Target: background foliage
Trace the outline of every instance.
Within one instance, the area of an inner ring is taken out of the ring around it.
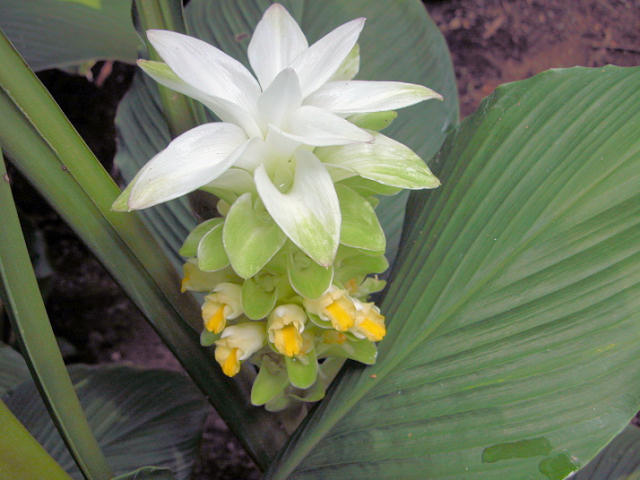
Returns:
[[[452,135],[435,166],[450,185],[428,197],[413,199],[408,215],[416,220],[405,233],[405,254],[395,271],[395,283],[384,303],[393,315],[392,334],[377,370],[350,369],[327,403],[306,424],[300,447],[290,446],[273,472],[274,478],[295,467],[295,478],[311,478],[338,469],[356,477],[372,469],[383,478],[401,468],[429,469],[439,476],[468,466],[477,472],[521,472],[521,467],[541,478],[559,478],[578,465],[583,465],[628,419],[639,403],[630,378],[635,356],[633,326],[638,273],[637,193],[637,157],[638,98],[631,93],[638,74],[596,70],[586,73],[556,72],[500,89],[460,131]],[[255,24],[263,5],[248,3],[239,11],[232,2],[220,2],[222,17],[231,21],[221,27],[221,42],[236,50],[248,41],[245,17]],[[288,7],[301,19],[306,33],[317,31],[304,21],[320,13],[305,2],[289,2]],[[190,217],[170,214],[151,223],[162,226],[170,239]],[[432,129],[435,153],[447,128],[455,122],[457,108],[448,107],[440,130]],[[418,128],[407,142],[427,158],[429,151]],[[402,203],[393,199],[380,213],[397,220]],[[613,474],[613,470],[587,468],[581,477]],[[159,148],[169,139],[161,124],[156,129]],[[422,82],[442,92],[436,83],[398,76],[386,77]],[[388,63],[398,58],[402,50],[389,48]],[[393,412],[384,424],[376,414],[381,410]],[[354,2],[337,13],[347,20]],[[388,232],[399,231],[400,222],[386,223]],[[409,48],[419,48],[424,36],[418,35]],[[445,68],[450,90],[454,80],[450,69]],[[597,428],[597,436],[575,433]],[[626,106],[630,115],[616,115]],[[614,475],[630,473],[620,467]],[[379,30],[371,41],[386,33]],[[206,8],[195,19],[207,16]]]

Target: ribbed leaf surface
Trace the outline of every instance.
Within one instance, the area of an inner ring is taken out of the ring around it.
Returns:
[[[640,405],[640,326],[640,68],[550,70],[531,79],[502,86],[449,138],[435,162],[444,186],[432,193],[414,195],[409,210],[413,215],[382,309],[390,320],[389,334],[381,344],[377,365],[367,368],[351,366],[339,379],[325,401],[312,413],[274,464],[268,478],[293,479],[524,479],[559,480],[591,459],[627,422]]]
[[[93,368],[84,366],[72,366],[70,373],[90,425],[115,475],[124,474],[144,465],[160,466],[170,468],[177,479],[188,479],[198,451],[199,442],[207,412],[207,406],[205,400],[186,378],[177,373],[158,370],[142,370],[129,367],[117,366]],[[82,477],[49,417],[33,383],[27,381],[14,390],[5,400],[6,404],[29,431],[60,465],[76,479]]]
[[[0,342],[0,396],[16,387],[24,381],[30,378],[30,374],[27,366],[20,354],[8,346]]]
[[[410,146],[427,161],[435,154],[444,140],[445,131],[458,121],[458,101],[454,75],[448,50],[443,37],[419,1],[377,0],[327,0],[322,2],[306,0],[281,1],[299,23],[311,42],[315,41],[333,28],[351,19],[362,16],[367,17],[367,23],[360,39],[361,70],[357,78],[367,80],[392,80],[412,82],[426,85],[444,95],[445,102],[431,101],[400,111],[399,116],[384,133]],[[160,114],[160,105],[153,82],[137,79],[120,106],[116,120],[121,138],[116,161],[128,182],[150,157],[169,142],[169,130]],[[190,34],[209,42],[248,65],[246,50],[255,25],[271,2],[267,0],[224,0],[213,2],[202,0],[191,0],[185,10],[185,19]],[[188,211],[188,205],[184,200],[154,207],[143,212],[153,229],[178,260],[177,251],[194,222]],[[406,194],[383,199],[377,210],[388,238],[388,253],[394,257],[401,231]]]
[[[115,122],[118,134],[118,149],[114,160],[120,169],[124,178],[129,182],[143,165],[170,142],[171,138],[169,127],[163,116],[158,89],[154,81],[142,74],[137,74],[134,79],[131,89],[119,104]],[[183,197],[158,206],[140,211],[140,215],[177,268],[183,263],[183,258],[177,253],[187,235],[196,225],[196,220],[190,209],[187,198]]]
[[[132,62],[136,60],[138,48],[141,44],[131,22],[131,0],[31,0],[27,1],[0,1],[0,27],[13,43],[32,69],[36,70],[73,65],[92,60],[111,59]]]
[[[176,480],[170,470],[161,468],[149,467],[143,467],[127,474],[122,475],[115,478],[112,480]]]
[[[640,476],[640,428],[635,425],[629,425],[606,446],[588,465],[578,472],[570,477],[569,480],[637,480]]]

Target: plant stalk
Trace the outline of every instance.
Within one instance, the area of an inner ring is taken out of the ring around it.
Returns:
[[[181,3],[174,0],[134,0],[134,22],[139,33],[146,45],[150,60],[163,61],[148,40],[145,33],[148,29],[159,29],[170,30],[182,33],[186,32],[182,11]],[[203,120],[203,113],[200,106],[195,104],[187,97],[163,86],[158,85],[163,112],[168,123],[171,134],[174,138],[180,134],[194,127]]]
[[[222,416],[260,467],[266,468],[284,439],[284,434],[275,416],[248,404],[241,385],[223,376],[214,361],[212,353],[202,348],[196,330],[200,323],[200,308],[193,296],[179,293],[179,277],[167,257],[159,254],[162,250],[136,214],[112,212],[110,206],[121,191],[76,132],[44,87],[4,36],[0,35],[0,126],[0,144],[14,164],[47,199],[98,257],[140,309],[153,327]]]
[[[56,426],[84,476],[90,480],[108,480],[112,475],[105,458],[89,426],[60,353],[55,336],[51,327],[32,267],[9,186],[9,181],[3,160],[0,160],[0,203],[3,207],[3,225],[0,231],[0,277],[2,284],[0,291],[3,301],[6,305],[12,325],[31,373]]]
[[[49,480],[73,480],[43,448],[12,413],[0,399],[0,423],[3,429],[0,438],[0,478],[28,480],[39,480],[45,478]]]

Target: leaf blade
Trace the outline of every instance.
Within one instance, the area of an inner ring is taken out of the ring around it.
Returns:
[[[0,399],[0,417],[3,427],[3,434],[0,438],[0,473],[6,478],[41,478],[45,476],[54,480],[72,480],[27,431],[6,406],[4,402]]]
[[[637,476],[640,469],[640,457],[638,454],[638,447],[640,443],[640,431],[637,425],[631,424],[626,427],[587,465],[582,469],[569,477],[572,480],[633,480],[638,478]]]
[[[196,330],[200,328],[198,305],[192,296],[180,294],[179,281],[174,268],[164,256],[156,254],[160,250],[145,226],[136,215],[113,212],[109,208],[120,191],[81,139],[53,100],[5,38],[0,37],[0,57],[5,68],[0,71],[0,112],[0,145],[5,148],[13,162],[47,199],[105,265],[136,303],[170,349],[224,417],[228,416],[230,428],[239,436],[258,463],[266,465],[272,453],[264,449],[274,448],[282,440],[284,433],[276,427],[269,427],[274,421],[266,412],[246,405],[240,385],[222,374],[208,352],[201,348]],[[273,441],[264,443],[265,436]],[[176,235],[179,243],[184,238]],[[264,434],[257,434],[265,427]]]
[[[30,264],[30,260],[9,186],[3,158],[0,153],[0,202],[4,205],[3,226],[0,232],[0,294],[9,311],[11,323],[27,359],[27,363],[49,411],[61,435],[82,472],[89,479],[110,479],[111,472],[91,430],[69,378],[43,303],[35,276]]]
[[[81,402],[88,414],[88,419],[106,456],[116,475],[123,475],[144,465],[153,465],[170,469],[178,480],[188,480],[197,455],[199,442],[208,409],[204,398],[185,377],[178,373],[160,370],[148,370],[132,367],[115,365],[94,367],[83,365],[72,365],[69,371]],[[15,390],[6,400],[7,406],[60,465],[74,478],[82,478],[63,446],[44,410],[44,406],[34,393],[35,385],[28,380]]]
[[[381,478],[480,478],[498,477],[562,478],[588,461],[633,415],[640,401],[640,390],[632,383],[638,351],[636,331],[640,278],[639,177],[640,143],[633,133],[640,121],[640,95],[637,90],[640,69],[604,68],[549,71],[528,80],[500,87],[447,142],[436,162],[444,187],[435,193],[414,195],[411,208],[417,219],[404,233],[407,250],[396,265],[382,311],[391,318],[387,339],[380,344],[378,363],[365,371],[347,369],[324,402],[293,438],[267,477],[307,479],[329,474],[334,478],[364,478],[374,472]],[[515,455],[524,441],[547,439],[553,449],[546,455],[525,447],[525,456]]]
[[[137,49],[140,42],[130,22],[130,0],[120,0],[77,2],[54,0],[35,0],[28,2],[3,2],[0,6],[0,26],[34,70],[68,66],[101,59],[110,59],[133,63],[137,57]]]

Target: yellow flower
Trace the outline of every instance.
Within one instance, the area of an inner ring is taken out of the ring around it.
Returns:
[[[269,316],[267,327],[269,341],[272,343],[277,351],[282,354],[289,357],[293,357],[303,353],[303,347],[304,343],[302,333],[305,327],[306,317],[304,310],[300,307],[292,304],[278,306]]]
[[[364,303],[354,299],[354,304],[356,308],[356,313],[355,324],[351,330],[354,335],[360,338],[365,338],[373,342],[379,342],[386,334],[386,329],[384,323],[385,317],[380,312],[377,306],[373,303]]]
[[[339,289],[332,285],[327,292],[317,299],[304,299],[304,306],[309,312],[319,316],[322,320],[329,321],[336,330],[341,331],[346,331],[350,329],[355,325],[356,309],[354,301],[345,290]]]
[[[329,345],[340,345],[344,344],[347,340],[346,334],[333,330],[325,330],[322,336],[322,341]]]
[[[241,294],[242,289],[239,285],[228,283],[221,283],[215,287],[214,292],[206,296],[201,309],[205,328],[210,332],[217,334],[225,328],[227,320],[236,318],[243,313]]]
[[[223,331],[220,339],[216,342],[215,359],[220,365],[225,375],[232,377],[238,373],[241,365],[241,361],[245,360],[263,347],[266,343],[265,322],[246,322],[228,327]]]

